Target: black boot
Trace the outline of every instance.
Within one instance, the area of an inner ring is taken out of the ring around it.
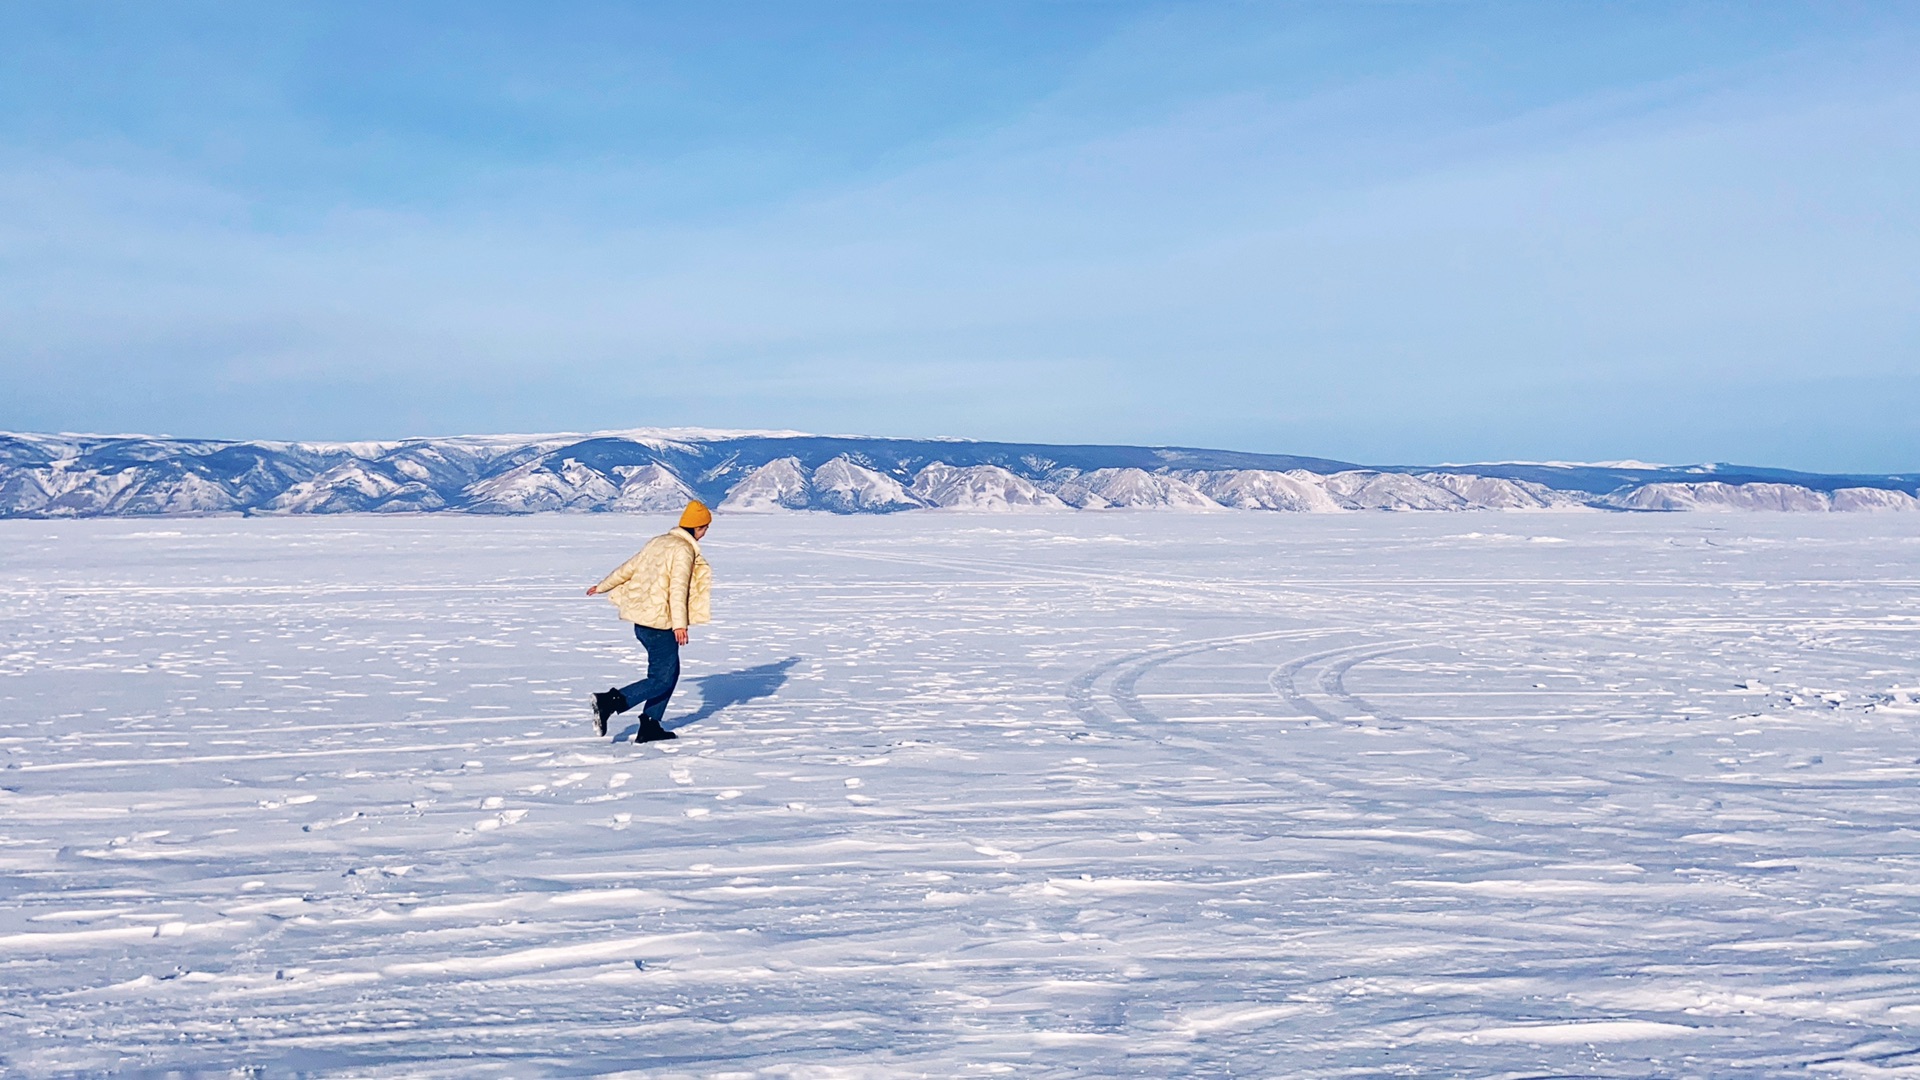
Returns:
[[[678,738],[676,733],[662,728],[660,719],[642,714],[640,721],[640,727],[633,740],[637,743]]]
[[[608,721],[610,717],[624,710],[628,706],[618,688],[612,688],[606,692],[593,694],[593,709],[596,734],[603,737],[607,734]]]

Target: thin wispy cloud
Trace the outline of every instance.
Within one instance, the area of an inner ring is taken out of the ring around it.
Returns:
[[[1817,468],[1906,468],[1920,453],[1915,280],[1920,280],[1920,87],[1911,20],[1789,9],[1385,5],[859,7],[751,23],[771,9],[564,9],[515,49],[529,17],[482,7],[461,27],[329,8],[271,20],[219,5],[140,49],[129,26],[57,26],[14,12],[11,39],[47,66],[129,61],[59,101],[9,84],[15,120],[0,126],[1,426],[305,437],[689,423],[1039,439],[1179,442],[1399,461],[1534,457],[1734,459]],[[133,99],[183,72],[197,73],[144,113]]]

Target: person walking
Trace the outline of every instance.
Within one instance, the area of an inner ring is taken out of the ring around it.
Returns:
[[[634,624],[634,634],[647,654],[647,676],[634,683],[592,695],[592,705],[596,734],[605,737],[609,718],[639,705],[642,714],[635,742],[677,738],[676,732],[661,728],[666,706],[679,678],[679,647],[688,643],[690,626],[710,622],[711,570],[698,545],[711,524],[712,514],[701,501],[689,501],[675,528],[657,537],[585,593],[590,596],[603,594],[616,605],[621,618]]]

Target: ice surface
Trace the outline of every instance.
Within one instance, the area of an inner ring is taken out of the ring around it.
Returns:
[[[662,521],[553,515],[0,522],[0,1074],[483,1076],[621,1072],[653,1076],[1897,1076],[1919,1065],[1920,544],[1902,515],[1723,518],[1583,514],[1181,515],[1039,511],[1021,516],[723,517],[704,545],[716,569],[715,626],[696,628],[668,745],[592,739],[584,695],[637,672],[637,648],[604,602],[578,595]]]

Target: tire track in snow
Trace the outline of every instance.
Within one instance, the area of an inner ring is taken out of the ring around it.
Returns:
[[[1084,722],[1097,725],[1115,721],[1163,723],[1166,719],[1146,706],[1136,690],[1138,679],[1148,671],[1180,658],[1258,641],[1314,637],[1323,635],[1325,631],[1305,630],[1282,630],[1229,636],[1144,650],[1107,660],[1088,669],[1068,682],[1065,694],[1069,706]],[[1100,681],[1117,671],[1121,672],[1107,687],[1105,694],[1127,718],[1122,719],[1100,708],[1097,699]]]
[[[1363,664],[1396,654],[1438,645],[1417,638],[1396,641],[1364,642],[1312,652],[1283,662],[1268,677],[1269,688],[1297,714],[1269,718],[1276,721],[1303,719],[1348,726],[1368,726],[1377,731],[1409,729],[1435,748],[1457,755],[1463,761],[1482,761],[1494,756],[1541,779],[1567,776],[1564,756],[1491,742],[1429,718],[1412,719],[1382,707],[1347,688],[1350,672]],[[1110,660],[1083,673],[1069,684],[1068,699],[1082,719],[1094,724],[1112,719],[1095,702],[1099,680],[1117,670],[1105,694],[1131,722],[1167,723],[1167,719],[1147,706],[1136,689],[1139,679],[1154,670],[1181,659],[1255,642],[1329,636],[1326,631],[1285,631],[1231,636],[1140,652]],[[1592,782],[1611,784],[1627,780],[1679,779],[1644,773],[1589,777]],[[1308,675],[1315,690],[1301,689],[1301,675]]]
[[[1419,640],[1363,644],[1328,650],[1291,659],[1273,670],[1267,683],[1283,701],[1307,714],[1329,722],[1347,722],[1368,718],[1395,720],[1401,719],[1364,701],[1346,690],[1345,675],[1355,666],[1364,661],[1423,646]],[[1351,706],[1358,715],[1343,714],[1310,697],[1299,688],[1298,678],[1302,671],[1316,664],[1325,665],[1315,681],[1328,697]]]

